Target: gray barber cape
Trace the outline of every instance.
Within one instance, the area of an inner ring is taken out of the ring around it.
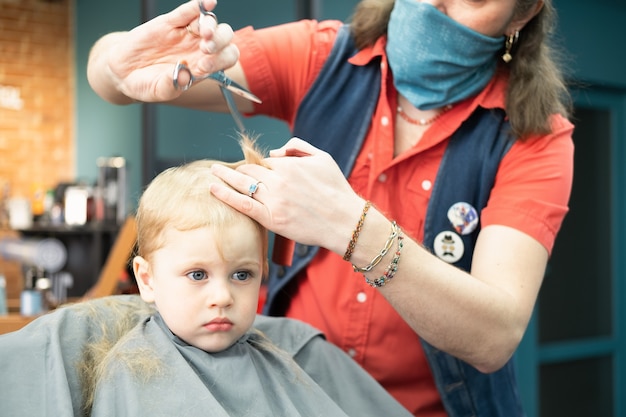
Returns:
[[[290,319],[258,316],[253,327],[263,333],[251,331],[229,348],[219,353],[208,353],[187,344],[172,334],[155,312],[136,295],[122,295],[83,302],[60,308],[37,319],[19,331],[0,336],[0,415],[9,417],[76,416],[90,415],[98,417],[138,416],[167,417],[192,416],[251,416],[274,417],[322,416],[326,417],[361,416],[407,416],[411,415],[356,363],[338,348],[327,342],[319,331],[306,324]],[[99,363],[106,364],[93,389],[92,369]],[[99,348],[106,347],[101,357],[93,354],[94,341]],[[85,406],[88,392],[95,392],[91,408]],[[268,338],[278,348],[265,346]]]

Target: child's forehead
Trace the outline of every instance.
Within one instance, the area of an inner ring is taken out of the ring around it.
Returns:
[[[162,245],[156,252],[156,257],[177,258],[182,262],[189,259],[204,260],[218,263],[236,261],[243,259],[256,259],[263,256],[264,245],[258,230],[250,222],[239,222],[220,229],[207,226],[184,230],[180,230],[174,227],[168,227],[163,233]]]
[[[193,226],[188,225],[184,226],[172,224],[165,225],[161,233],[163,242],[166,243],[171,240],[198,239],[205,241],[215,241],[215,246],[220,247],[232,245],[232,242],[251,241],[261,241],[262,237],[258,228],[251,219],[241,216],[244,218],[231,220],[225,222],[204,224]]]

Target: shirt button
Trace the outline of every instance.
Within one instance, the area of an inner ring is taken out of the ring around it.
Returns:
[[[296,244],[295,251],[296,255],[302,257],[306,256],[309,250],[309,246],[305,245],[302,245],[298,244],[297,246]]]
[[[429,180],[423,180],[422,182],[422,186],[423,190],[427,191],[431,189],[432,185],[432,182]]]
[[[378,177],[378,181],[382,183],[386,182],[387,178],[387,175],[386,174],[382,174]]]
[[[388,126],[389,124],[389,118],[385,116],[381,117],[381,122],[382,126]]]
[[[356,298],[358,302],[363,303],[367,300],[367,294],[363,292],[359,292]]]
[[[355,357],[357,353],[355,349],[351,348],[347,350],[347,354],[352,358],[354,358]]]

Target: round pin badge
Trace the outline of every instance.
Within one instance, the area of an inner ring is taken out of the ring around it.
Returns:
[[[462,239],[459,235],[452,231],[443,231],[435,237],[433,248],[436,255],[441,259],[449,263],[455,263],[464,255],[464,244]]]
[[[447,214],[449,220],[456,231],[462,235],[467,235],[473,232],[477,228],[479,220],[477,210],[471,205],[465,202],[457,202],[450,207]]]

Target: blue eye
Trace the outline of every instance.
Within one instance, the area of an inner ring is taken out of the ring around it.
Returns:
[[[203,280],[207,278],[207,274],[203,271],[201,270],[197,270],[191,272],[186,275],[190,280],[195,281],[199,281]]]
[[[251,273],[248,271],[236,271],[232,276],[233,279],[237,281],[245,281],[251,278]]]

